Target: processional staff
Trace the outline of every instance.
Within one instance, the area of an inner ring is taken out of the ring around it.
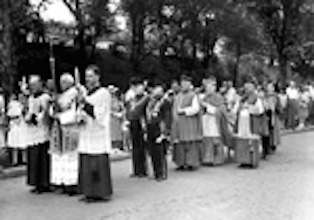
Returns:
[[[49,56],[50,70],[54,85],[53,91],[53,95],[55,99],[57,96],[57,84],[56,73],[56,69],[55,65],[56,63],[54,55],[54,48],[53,39],[51,38],[49,38]]]

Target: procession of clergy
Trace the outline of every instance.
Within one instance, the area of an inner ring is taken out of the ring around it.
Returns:
[[[191,77],[187,74],[182,75],[179,81],[173,81],[170,89],[166,90],[162,82],[156,80],[149,86],[137,77],[131,78],[129,90],[124,94],[125,105],[119,100],[114,87],[101,87],[101,72],[97,66],[91,65],[86,70],[85,87],[76,82],[75,77],[68,73],[63,74],[60,78],[61,93],[56,96],[48,89],[44,89],[40,76],[31,76],[28,81],[29,94],[25,95],[26,87],[24,92],[11,97],[7,114],[10,119],[10,127],[7,137],[7,145],[19,149],[25,149],[24,158],[27,162],[27,184],[33,186],[32,193],[41,193],[60,190],[70,195],[84,195],[80,200],[89,202],[110,200],[113,193],[109,158],[114,149],[122,147],[129,141],[125,131],[129,131],[129,137],[132,148],[133,172],[131,176],[135,178],[152,177],[159,182],[167,179],[167,154],[172,150],[173,160],[179,171],[195,171],[201,166],[217,166],[232,161],[237,162],[240,167],[258,168],[259,160],[273,154],[280,143],[279,119],[282,109],[280,98],[273,83],[269,82],[261,92],[257,90],[254,81],[246,80],[240,95],[232,85],[227,83],[224,92],[217,91],[217,80],[210,75],[203,79],[201,88],[194,88]],[[288,99],[288,106],[293,113],[296,101]]]

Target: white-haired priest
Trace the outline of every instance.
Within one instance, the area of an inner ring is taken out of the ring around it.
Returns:
[[[49,95],[43,92],[42,80],[39,76],[35,75],[30,77],[29,84],[31,93],[28,99],[27,106],[27,111],[25,117],[27,124],[28,145],[27,152],[27,183],[34,187],[30,192],[36,193],[40,193],[44,192],[49,191],[50,181],[49,175],[50,169],[50,159],[48,154],[49,142],[49,138],[48,107],[50,99]]]
[[[60,87],[62,92],[54,102],[50,109],[50,113],[55,119],[52,127],[50,147],[51,159],[51,184],[59,188],[62,188],[64,193],[69,194],[70,196],[77,193],[78,175],[78,151],[77,153],[78,128],[76,119],[77,103],[78,90],[74,85],[74,77],[68,73],[64,73],[60,78]]]
[[[113,192],[110,168],[109,154],[112,150],[110,134],[110,121],[111,97],[109,92],[106,88],[101,87],[100,78],[100,71],[98,67],[93,64],[86,69],[86,77],[85,81],[88,92],[86,96],[82,95],[78,98],[82,106],[82,124],[80,130],[78,151],[80,152],[79,179],[80,190],[83,195],[82,201],[88,202],[103,201],[109,201]]]

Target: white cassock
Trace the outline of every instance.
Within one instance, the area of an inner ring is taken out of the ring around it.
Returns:
[[[68,150],[65,150],[61,153],[51,151],[51,183],[56,185],[60,185],[73,186],[78,184],[78,154],[77,150],[78,138],[78,130],[76,122],[76,99],[78,92],[76,88],[72,87],[61,94],[57,101],[59,106],[61,110],[56,116],[60,123],[60,127],[62,135],[61,142],[64,148],[68,148]]]
[[[86,122],[85,125],[80,128],[79,147],[79,153],[88,154],[109,154],[112,152],[112,148],[110,130],[111,108],[111,97],[109,92],[105,88],[101,88],[86,97],[86,101],[93,106],[95,118],[92,117],[86,113],[84,113]]]

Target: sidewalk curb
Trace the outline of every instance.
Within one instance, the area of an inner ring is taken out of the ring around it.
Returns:
[[[0,169],[0,180],[4,180],[7,179],[20,177],[26,175],[26,166],[19,166],[21,167],[16,167],[5,169],[1,169],[1,166]],[[120,155],[115,155],[111,156],[111,162],[117,162],[126,160],[131,158],[131,154],[129,153],[125,153]]]
[[[283,130],[281,133],[282,136],[291,135],[302,133],[311,132],[309,131],[314,131],[314,126],[310,126],[306,128],[301,130]]]

